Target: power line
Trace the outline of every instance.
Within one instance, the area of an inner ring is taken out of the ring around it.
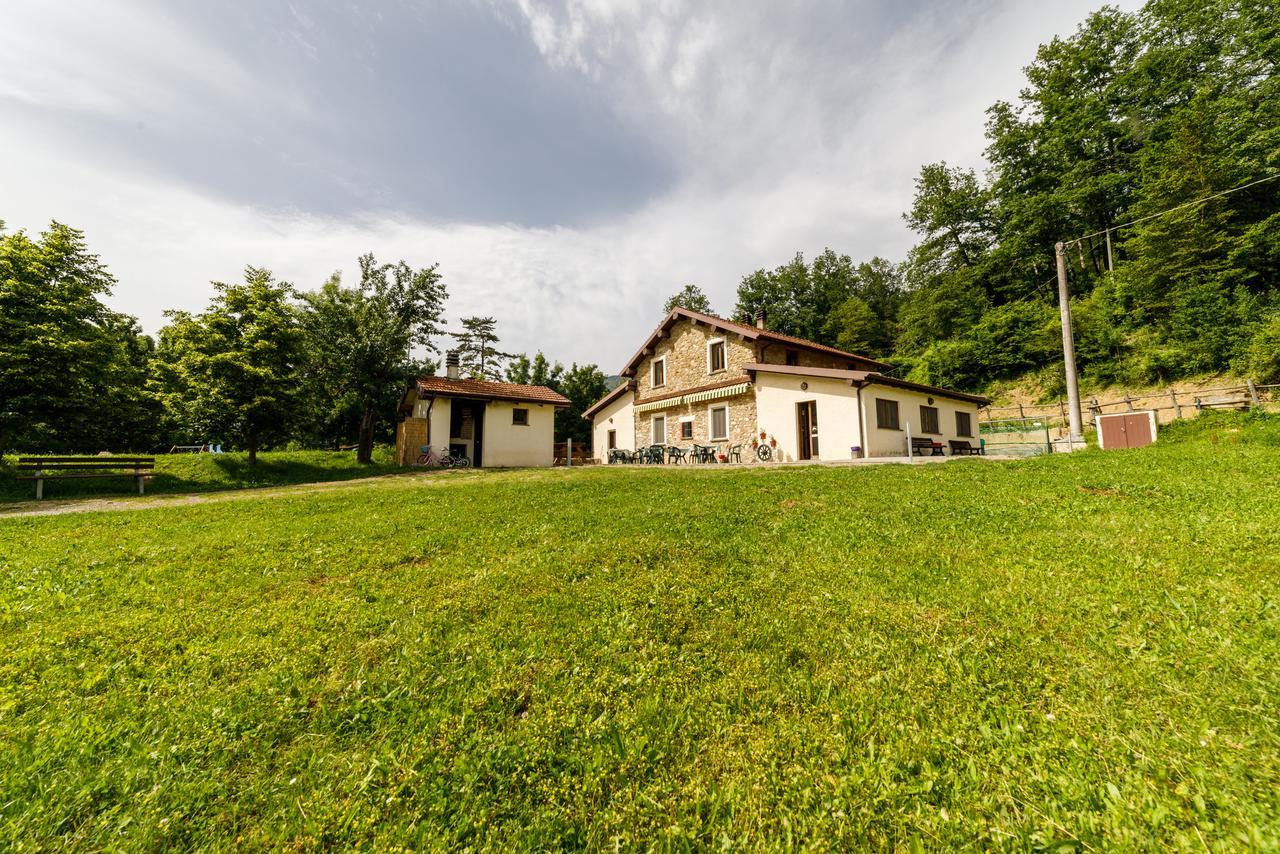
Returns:
[[[1280,178],[1280,172],[1266,177],[1186,203],[1146,216],[1083,236],[1067,242],[1065,246],[1078,246],[1082,241],[1097,237],[1107,235],[1111,232],[1191,207]]]

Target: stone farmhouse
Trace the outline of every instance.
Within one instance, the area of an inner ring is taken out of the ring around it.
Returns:
[[[928,439],[949,449],[951,441],[977,446],[978,409],[990,402],[980,396],[906,381],[888,375],[889,364],[767,329],[763,314],[752,325],[678,307],[669,313],[620,372],[624,381],[583,413],[593,426],[593,453],[603,461],[614,448],[630,451],[649,445],[712,445],[722,454],[739,445],[743,461],[756,459],[752,440],[770,442],[774,460],[836,460],[908,454],[910,440]]]

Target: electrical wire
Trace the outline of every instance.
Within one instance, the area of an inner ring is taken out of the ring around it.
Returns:
[[[1280,178],[1280,172],[1227,190],[1222,191],[1203,198],[1182,204],[1157,213],[1142,217],[1126,223],[1115,225],[1109,228],[1094,232],[1064,243],[1064,249],[1071,246],[1077,246],[1083,241],[1125,228],[1187,208],[1191,207]]]

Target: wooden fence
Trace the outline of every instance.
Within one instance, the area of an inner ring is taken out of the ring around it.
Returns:
[[[1155,411],[1159,423],[1168,423],[1174,420],[1195,416],[1207,409],[1244,409],[1262,407],[1280,403],[1280,384],[1257,384],[1248,379],[1245,384],[1178,392],[1171,388],[1138,396],[1127,396],[1121,400],[1102,403],[1096,397],[1081,401],[1085,427],[1092,427],[1097,416],[1113,412],[1136,411]],[[1068,423],[1067,403],[1064,399],[1052,404],[1018,405],[983,408],[979,415],[980,424],[1015,419],[1039,419],[1054,427],[1065,427]]]

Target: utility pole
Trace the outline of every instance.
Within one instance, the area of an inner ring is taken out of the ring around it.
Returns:
[[[1065,371],[1068,398],[1069,418],[1069,441],[1073,451],[1077,442],[1083,443],[1082,418],[1077,377],[1066,267],[1065,244],[1060,241],[1055,246]]]

